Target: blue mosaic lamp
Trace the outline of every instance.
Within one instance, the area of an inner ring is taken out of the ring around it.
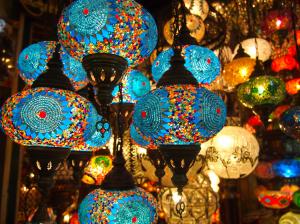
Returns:
[[[153,224],[157,223],[158,216],[157,215],[157,203],[155,199],[151,194],[146,192],[142,189],[137,187],[131,190],[115,191],[106,191],[99,189],[94,190],[85,197],[81,203],[79,207],[79,217],[80,223],[84,223],[95,224],[99,223],[116,224]]]
[[[90,125],[87,121],[91,119],[89,111],[91,110],[88,102],[85,98],[81,97],[73,92],[59,89],[43,88],[35,88],[20,92],[10,97],[2,107],[2,112],[3,126],[5,133],[13,140],[20,145],[30,146],[64,147],[69,148],[84,141],[84,139],[90,138],[91,132],[87,131]]]
[[[43,41],[30,45],[22,51],[19,56],[17,65],[21,77],[28,85],[32,85],[35,80],[43,73],[48,69],[47,63],[52,59],[54,54],[57,42],[53,41]],[[75,90],[81,89],[87,85],[88,81],[87,74],[83,67],[81,63],[73,58],[62,48],[60,52],[61,59],[63,63],[63,72],[70,80]]]
[[[158,147],[154,145],[150,138],[147,138],[144,136],[142,134],[132,123],[130,126],[130,136],[133,143],[134,144],[140,147],[148,149],[155,149]]]
[[[109,122],[104,119],[101,115],[99,115],[92,103],[89,103],[91,110],[89,111],[89,115],[87,121],[87,128],[85,129],[84,136],[88,136],[87,137],[83,143],[79,144],[78,144],[74,147],[72,147],[72,151],[96,151],[107,144],[110,139],[112,135],[112,131]]]
[[[193,75],[200,84],[208,84],[215,80],[215,79],[220,73],[221,66],[218,57],[214,53],[214,52],[204,47],[193,45],[188,45],[183,47],[182,54],[185,60],[185,66]],[[171,66],[170,62],[171,58],[174,54],[174,50],[171,48],[160,53],[154,61],[152,65],[152,74],[155,81],[157,82],[163,75]]]
[[[283,113],[280,119],[279,124],[280,129],[287,135],[299,141],[300,139],[300,106],[296,106],[289,109]]]
[[[153,140],[154,144],[161,145],[173,144],[178,145],[201,144],[199,143],[205,142],[221,130],[225,123],[226,117],[226,108],[224,103],[219,96],[218,96],[204,88],[199,88],[191,86],[179,85],[162,87],[161,87],[147,94],[137,102],[133,116],[133,125],[145,136]]]
[[[126,103],[135,103],[139,98],[151,91],[150,81],[142,72],[135,70],[130,70],[124,77],[122,81],[122,88],[123,102]],[[112,94],[114,98],[113,99],[113,103],[115,103],[119,102],[119,86],[116,86]]]
[[[300,160],[296,159],[284,159],[278,161],[273,164],[273,169],[276,175],[281,177],[288,178],[292,178],[299,177],[300,175]]]
[[[151,14],[135,1],[131,0],[126,1],[110,0],[77,0],[70,4],[63,12],[58,24],[58,35],[61,43],[70,55],[80,61],[85,56],[93,54],[102,53],[116,55],[126,59],[129,65],[136,65],[140,63],[151,54],[156,45],[158,36],[156,24]]]

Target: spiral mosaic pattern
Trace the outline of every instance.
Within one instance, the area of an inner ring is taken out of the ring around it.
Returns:
[[[240,102],[245,106],[251,108],[255,106],[267,104],[271,104],[275,105],[279,103],[284,99],[286,95],[285,84],[281,79],[275,77],[269,76],[258,76],[260,77],[251,78],[248,82],[244,83],[239,86],[237,94]]]
[[[226,108],[223,101],[217,96],[204,88],[197,88],[193,86],[185,85],[177,85],[158,88],[143,97],[137,102],[133,116],[133,124],[143,137],[150,138],[154,145],[165,144],[192,144],[204,142],[221,130],[225,123],[226,117]]]
[[[280,119],[279,124],[280,129],[286,134],[291,137],[296,139],[299,140],[300,136],[300,106],[295,106],[297,107],[293,107],[284,112]]]
[[[84,141],[84,133],[86,129],[90,114],[89,115],[90,108],[87,100],[72,92],[63,90],[46,88],[36,88],[34,89],[29,89],[18,93],[10,97],[2,107],[3,112],[2,113],[3,118],[6,122],[2,124],[6,134],[13,140],[19,144],[24,145],[35,145],[61,147],[71,147]]]
[[[130,125],[130,136],[131,138],[134,143],[135,144],[139,146],[144,148],[148,148],[148,147],[151,143],[143,136],[142,135],[134,126],[135,125]]]
[[[75,90],[77,91],[85,87],[89,82],[86,71],[84,69],[81,62],[80,62],[73,58],[62,48],[60,52],[61,58],[63,65],[63,71],[65,75],[69,78]]]
[[[80,223],[86,223],[95,224],[100,222],[103,223],[126,224],[130,224],[134,223],[139,224],[153,224],[157,223],[157,203],[155,199],[151,194],[146,192],[140,188],[133,188],[135,189],[124,191],[106,191],[99,189],[95,190],[87,195],[82,202],[79,207],[79,213]]]
[[[26,83],[30,85],[35,81],[37,77],[47,69],[47,64],[55,50],[56,42],[54,41],[42,41],[44,42],[40,42],[33,44],[30,45],[24,49],[23,49],[18,58],[17,65],[18,70],[21,77]]]
[[[221,66],[219,60],[215,54],[210,50],[206,48],[194,45],[191,45],[183,47],[182,54],[185,59],[185,67],[192,73],[199,83],[205,84],[210,83],[215,80],[215,79],[220,73]],[[169,48],[171,49],[166,50],[159,54],[153,63],[152,68],[152,74],[155,81],[157,82],[170,67],[170,62],[171,58],[174,54],[173,48]]]
[[[122,88],[123,102],[130,103],[136,103],[137,100],[141,97],[151,91],[150,81],[142,72],[135,70],[130,70],[125,76],[122,81]],[[119,91],[119,86],[116,86],[113,91],[112,96],[113,94],[113,103],[118,103],[120,94]]]
[[[145,58],[149,56],[154,49],[157,41],[157,29],[153,18],[147,11],[142,9],[142,6],[134,1],[102,0],[93,1],[87,0],[77,0],[68,6],[63,12],[58,24],[58,35],[61,43],[70,55],[76,59],[81,61],[84,56],[96,53],[106,53],[118,55],[126,59],[129,65],[136,65],[144,61]]]

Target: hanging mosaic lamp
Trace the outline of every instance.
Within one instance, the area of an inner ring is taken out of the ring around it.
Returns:
[[[247,81],[254,70],[255,64],[255,60],[251,58],[248,54],[246,54],[240,43],[238,48],[237,53],[231,62],[230,62],[225,65],[221,75],[229,89],[232,89],[239,84],[243,83]]]
[[[297,140],[299,140],[300,138],[300,107],[298,106],[294,107],[293,107],[285,111],[282,115],[279,122],[279,126],[282,131],[287,135]]]
[[[300,89],[300,78],[295,78],[293,79],[292,79],[286,82],[286,91],[289,95],[293,95],[297,94]]]
[[[219,60],[213,51],[212,51],[207,48],[195,45],[191,45],[183,47],[182,54],[185,60],[185,66],[193,75],[200,84],[208,84],[215,80],[220,73],[221,66]],[[163,75],[171,66],[170,60],[174,54],[174,50],[171,48],[160,53],[154,61],[152,65],[152,76],[157,83]]]
[[[148,138],[141,133],[132,123],[130,126],[130,136],[133,143],[134,144],[140,147],[147,149],[157,149],[157,146],[153,143],[152,139],[148,137]]]
[[[129,65],[136,65],[141,63],[145,58],[149,57],[156,45],[157,41],[157,28],[154,20],[150,13],[145,10],[140,4],[132,0],[120,2],[116,0],[111,0],[107,1],[99,0],[90,1],[86,0],[80,0],[72,3],[64,10],[58,24],[58,34],[60,42],[71,56],[79,60],[86,56],[96,54],[108,54],[117,55],[126,59]]]
[[[292,200],[292,198],[290,194],[285,192],[277,191],[270,191],[266,190],[259,193],[258,198],[258,200],[264,207],[274,209],[282,209],[287,208],[290,204]]]
[[[137,70],[129,70],[124,76],[122,80],[122,91],[123,103],[134,103],[141,97],[147,93],[151,90],[150,81],[143,73]],[[119,102],[119,86],[116,86],[114,89],[112,94],[114,98],[113,99],[113,103]]]
[[[86,184],[93,185],[101,185],[107,173],[111,170],[113,165],[112,162],[112,157],[108,155],[98,155],[92,157],[87,165],[84,169],[84,173],[82,177],[82,181]]]
[[[252,109],[255,114],[259,115],[266,127],[268,120],[269,116],[274,109],[276,105],[280,103],[284,99],[286,95],[285,84],[281,79],[275,77],[263,75],[264,76],[260,76],[252,78],[247,82],[239,86],[237,94],[239,100],[244,106]]]
[[[142,189],[137,187],[129,190],[119,191],[106,191],[99,189],[94,190],[85,197],[80,205],[79,210],[79,217],[80,223],[85,223],[96,224],[100,222],[104,223],[125,224],[123,223],[153,224],[157,223],[157,216],[156,211],[157,207],[157,203],[155,199],[151,194],[147,193]]]
[[[289,211],[291,212],[288,212],[281,216],[279,220],[279,224],[300,224],[300,214],[295,212]]]
[[[43,41],[30,45],[22,51],[19,56],[17,66],[21,77],[28,85],[32,85],[33,83],[41,74],[46,72],[48,68],[47,64],[53,57],[53,55],[57,46],[57,42],[53,41]],[[60,56],[63,63],[63,72],[70,80],[75,90],[81,89],[88,84],[88,80],[86,72],[83,68],[82,64],[78,61],[73,58],[62,49],[60,51]]]
[[[267,40],[260,38],[250,38],[245,40],[244,40],[239,44],[235,47],[234,53],[236,54],[240,44],[243,49],[244,49],[245,53],[249,55],[251,57],[249,58],[256,59],[258,56],[258,59],[262,61],[266,61],[270,58],[272,53],[272,49],[270,44]]]
[[[263,179],[271,179],[275,177],[275,174],[273,170],[272,162],[266,161],[260,161],[256,167],[254,173],[258,178]]]
[[[291,71],[295,69],[299,69],[299,64],[298,62],[293,56],[289,55],[285,55],[280,57],[279,57],[273,60],[272,61],[271,67],[272,71],[277,72],[279,72],[283,70],[287,70]]]
[[[296,159],[281,159],[283,160],[279,160],[273,164],[273,169],[276,175],[280,177],[287,178],[292,178],[299,177],[300,175],[300,160]]]
[[[209,11],[209,6],[206,0],[185,0],[183,1],[185,6],[189,11],[192,14],[201,17],[202,20],[205,20],[208,15]]]
[[[85,131],[89,126],[88,121],[90,108],[87,100],[72,92],[58,89],[42,88],[36,88],[34,89],[29,89],[18,93],[10,97],[2,107],[2,119],[6,121],[3,125],[5,132],[12,140],[21,145],[34,146],[70,147],[71,147],[81,142],[90,137],[90,133]]]
[[[202,146],[201,154],[205,157],[208,164],[209,169],[213,170],[218,176],[223,178],[230,179],[234,179],[246,177],[248,175],[254,170],[258,163],[259,145],[255,137],[249,132],[245,129],[241,127],[235,126],[225,126],[216,136],[205,143]]]
[[[193,14],[187,14],[186,17],[186,25],[189,31],[191,37],[192,37],[199,43],[204,38],[205,32],[205,25],[201,17],[197,15]],[[174,21],[174,17],[167,21],[165,25],[164,24],[163,34],[168,44],[172,45],[174,41],[173,27]]]

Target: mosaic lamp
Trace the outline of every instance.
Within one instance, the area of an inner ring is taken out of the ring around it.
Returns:
[[[285,98],[286,92],[285,87],[285,83],[280,79],[272,76],[262,75],[264,76],[253,77],[247,82],[240,85],[237,93],[239,101],[246,107],[251,108],[255,114],[259,115],[266,127],[268,120],[269,116],[274,109],[276,105],[280,103]]]
[[[255,137],[249,132],[245,129],[241,127],[235,126],[225,126],[216,136],[205,143],[202,146],[201,154],[205,157],[208,164],[209,169],[213,170],[218,176],[223,178],[230,179],[234,179],[246,177],[248,175],[254,170],[258,163],[259,145]]]
[[[286,92],[290,95],[294,95],[298,93],[300,89],[300,78],[295,78],[293,79],[292,79],[286,82]]]
[[[267,61],[271,56],[272,51],[270,43],[266,40],[261,38],[250,38],[245,40],[244,40],[239,44],[235,47],[234,53],[236,54],[240,44],[243,49],[244,49],[245,53],[249,55],[251,57],[249,58],[255,59],[257,58],[262,61]]]
[[[289,211],[291,212],[288,212],[281,216],[279,220],[279,224],[300,224],[300,214],[297,212]]]
[[[53,55],[57,46],[57,42],[53,41],[43,41],[30,45],[24,49],[23,49],[18,58],[17,66],[21,77],[26,84],[32,85],[35,80],[43,73],[49,68],[47,64],[54,55]],[[83,68],[82,64],[78,61],[73,58],[62,48],[60,51],[60,55],[63,65],[63,72],[70,80],[75,90],[81,89],[88,84],[88,80],[86,72]]]
[[[300,176],[300,161],[297,159],[281,159],[283,160],[279,160],[273,163],[273,169],[276,175],[280,177],[287,178],[295,178]]]
[[[126,103],[136,103],[137,100],[144,95],[149,92],[150,92],[151,88],[150,81],[143,73],[137,70],[129,70],[124,76],[122,80],[122,86],[123,102]],[[112,96],[113,94],[113,101],[111,102],[115,103],[119,101],[119,86],[116,86],[113,91]]]
[[[153,17],[140,5],[132,0],[126,1],[108,0],[110,1],[98,0],[94,1],[80,0],[72,3],[64,10],[58,24],[58,34],[60,42],[69,54],[73,57],[83,62],[83,65],[88,74],[91,84],[97,88],[97,96],[98,100],[101,104],[103,114],[107,114],[109,110],[108,106],[112,100],[112,91],[121,79],[123,74],[128,66],[134,66],[144,61],[151,53],[156,46],[157,38],[157,28]]]
[[[258,196],[258,200],[264,207],[274,209],[282,209],[286,208],[290,205],[292,200],[292,196],[289,193],[285,192],[278,191],[274,191],[264,190],[266,191],[261,191]]]
[[[282,131],[287,135],[299,141],[300,135],[300,108],[299,106],[295,106],[285,111],[282,115],[279,122],[279,126]]]
[[[291,55],[288,54],[274,59],[273,61],[272,59],[271,67],[272,71],[277,72],[279,72],[283,70],[287,70],[292,71],[294,69],[299,69],[299,64],[297,60]]]
[[[185,60],[184,66],[191,72],[196,79],[198,83],[203,84],[208,84],[214,81],[220,73],[221,66],[219,60],[213,51],[212,51],[207,48],[195,45],[188,45],[183,47],[182,54]],[[154,61],[152,65],[152,74],[153,78],[157,83],[163,75],[171,66],[170,60],[174,54],[174,49],[170,48],[160,53]]]

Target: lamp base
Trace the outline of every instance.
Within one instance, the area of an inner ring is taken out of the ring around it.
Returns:
[[[194,163],[200,151],[200,145],[161,145],[160,144],[159,149],[166,163],[172,171],[173,173],[172,180],[173,184],[177,187],[179,195],[180,194],[182,194],[183,188],[188,182],[187,173],[190,168]]]
[[[147,152],[148,158],[149,156],[150,161],[154,166],[156,169],[155,174],[159,180],[159,184],[161,185],[161,181],[163,177],[165,174],[165,168],[166,164],[164,160],[160,151],[158,150],[148,150]]]
[[[54,223],[50,216],[48,212],[47,200],[50,191],[54,184],[53,178],[57,170],[60,165],[68,156],[70,152],[70,149],[64,148],[49,147],[35,146],[31,146],[27,148],[27,152],[32,163],[39,177],[37,183],[38,188],[41,194],[41,200],[37,209],[29,223]]]
[[[82,61],[84,69],[86,70],[91,84],[95,87],[97,91],[96,95],[99,102],[102,108],[102,113],[108,113],[108,106],[112,100],[112,92],[115,87],[120,81],[128,65],[125,59],[117,55],[100,53],[95,53],[97,54],[93,54],[85,56]]]
[[[123,135],[126,130],[128,130],[132,120],[133,111],[134,107],[134,104],[130,103],[114,103],[110,105],[110,112],[111,110],[110,117],[110,122],[113,128],[113,132],[115,136],[122,135]],[[118,115],[119,111],[121,113],[122,125],[122,129],[124,130],[117,130],[119,129],[119,125],[117,121],[118,119]]]

